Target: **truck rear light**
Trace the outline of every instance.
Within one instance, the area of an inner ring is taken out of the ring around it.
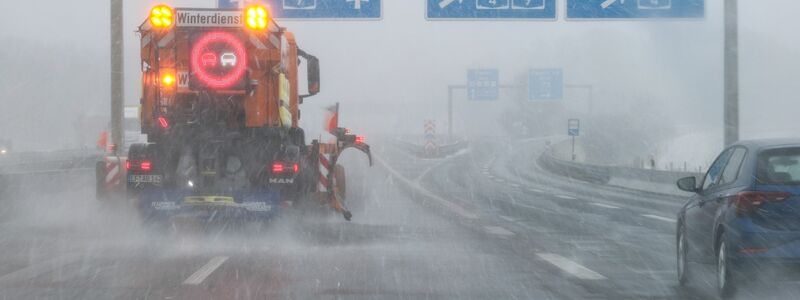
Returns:
[[[151,10],[149,19],[151,24],[156,28],[168,28],[172,26],[174,22],[174,14],[172,8],[165,5],[159,5],[152,8]]]
[[[268,28],[270,15],[269,11],[265,7],[258,5],[254,5],[247,8],[245,13],[246,17],[246,24],[249,29],[254,30],[264,30]]]
[[[748,191],[738,193],[735,200],[735,203],[738,215],[742,216],[750,213],[766,202],[779,202],[788,199],[791,195],[790,193],[782,192],[758,192]]]
[[[162,117],[158,117],[159,125],[160,125],[162,129],[169,129],[170,126],[169,121],[166,117],[160,116]]]
[[[152,170],[152,163],[148,160],[143,160],[140,164],[140,170],[146,172],[148,172]]]
[[[299,164],[295,163],[295,164],[288,165],[290,164],[276,163],[272,164],[272,172],[275,174],[286,173],[284,172],[298,173],[299,171]]]
[[[355,141],[358,144],[364,144],[365,142],[365,136],[359,135],[357,135]]]
[[[174,72],[169,71],[165,71],[161,76],[161,81],[162,87],[170,87],[174,86],[176,82],[176,78]]]

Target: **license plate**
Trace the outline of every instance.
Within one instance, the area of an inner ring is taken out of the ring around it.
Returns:
[[[134,183],[161,183],[163,178],[162,175],[130,175],[128,179],[129,182]]]

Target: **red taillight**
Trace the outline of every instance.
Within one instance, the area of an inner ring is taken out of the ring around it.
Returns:
[[[162,116],[160,117],[158,117],[158,119],[159,123],[163,130],[164,129],[169,129],[170,125],[168,119]]]
[[[285,172],[289,172],[298,173],[299,171],[299,164],[285,165],[282,163],[274,163],[272,166],[272,172],[275,174],[283,173]]]
[[[129,159],[127,162],[126,160],[125,166],[126,170],[131,170],[131,162]]]
[[[152,164],[149,160],[145,160],[141,162],[140,166],[140,170],[143,171],[148,172],[152,170]]]
[[[357,135],[355,140],[357,144],[364,144],[365,142],[365,137],[361,135]]]
[[[790,193],[782,192],[739,192],[736,197],[736,202],[737,214],[741,215],[743,214],[747,214],[753,211],[759,206],[767,202],[778,202],[783,201],[792,196]]]

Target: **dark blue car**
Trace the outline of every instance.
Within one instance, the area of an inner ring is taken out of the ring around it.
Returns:
[[[682,190],[696,193],[679,213],[676,233],[678,277],[681,285],[686,285],[690,271],[688,262],[711,264],[716,266],[716,285],[721,297],[730,296],[739,282],[755,275],[747,273],[766,267],[769,262],[777,262],[781,265],[800,262],[800,140],[761,140],[740,142],[726,149],[718,156],[701,181],[691,176],[678,181],[678,187]]]

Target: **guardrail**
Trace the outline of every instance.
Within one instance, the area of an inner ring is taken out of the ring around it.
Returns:
[[[678,179],[690,176],[694,176],[701,178],[703,174],[687,172],[640,169],[630,167],[597,165],[584,163],[580,163],[558,159],[554,154],[551,147],[543,153],[538,159],[538,164],[547,171],[560,175],[578,180],[594,183],[619,185],[626,188],[637,189],[643,188],[632,185],[627,185],[623,186],[618,182],[622,181],[642,183],[649,183],[673,187]],[[670,188],[669,194],[680,194],[676,186],[674,189]]]
[[[9,205],[9,200],[19,201],[32,192],[39,194],[54,193],[94,177],[94,171],[95,163],[101,159],[102,155],[99,151],[73,150],[65,151],[17,153],[5,156],[0,161],[0,198],[3,206]],[[9,210],[0,209],[3,213]]]
[[[85,150],[62,150],[64,151],[18,153],[5,156],[0,159],[0,175],[31,174],[39,173],[56,172],[65,170],[82,169],[93,169],[95,162],[99,161],[103,154],[99,151]]]
[[[451,141],[450,143],[438,146],[436,153],[432,155],[426,152],[424,146],[419,144],[407,141],[397,137],[395,140],[395,145],[399,148],[409,153],[422,158],[439,158],[449,156],[455,154],[459,151],[468,147],[469,143],[464,140]]]

